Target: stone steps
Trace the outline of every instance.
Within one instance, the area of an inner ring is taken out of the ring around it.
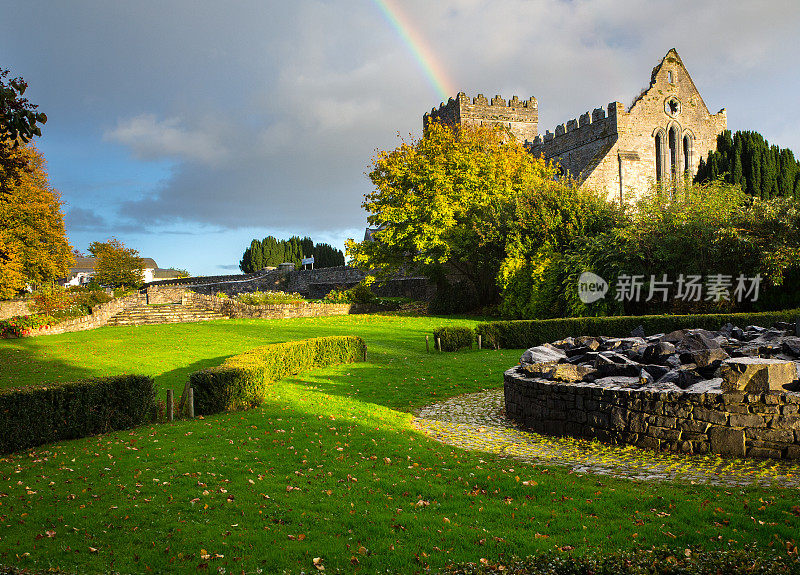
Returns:
[[[205,321],[221,319],[226,319],[226,316],[214,311],[190,303],[184,304],[177,303],[162,305],[137,305],[129,308],[112,317],[106,325],[111,326],[140,325]]]

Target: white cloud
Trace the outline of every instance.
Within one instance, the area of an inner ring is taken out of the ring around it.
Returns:
[[[104,139],[122,144],[130,147],[136,157],[143,160],[175,159],[212,165],[218,165],[229,157],[228,151],[222,143],[218,135],[209,130],[210,126],[205,126],[201,128],[189,129],[181,125],[181,121],[177,118],[158,119],[155,114],[145,113],[134,117],[118,121],[115,128],[105,132]]]

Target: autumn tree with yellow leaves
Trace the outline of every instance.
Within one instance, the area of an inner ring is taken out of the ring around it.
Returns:
[[[515,226],[517,199],[551,181],[555,175],[553,167],[532,155],[505,130],[487,127],[458,126],[453,127],[431,122],[423,138],[410,143],[403,142],[396,150],[379,152],[373,160],[369,176],[375,187],[362,204],[369,214],[369,225],[381,228],[375,235],[376,241],[347,242],[347,252],[357,266],[388,273],[401,269],[426,275],[437,282],[440,292],[471,292],[472,302],[465,303],[465,307],[496,302],[498,295],[497,274],[505,255],[506,241]],[[457,290],[449,289],[454,277],[463,278]]]
[[[64,276],[74,261],[66,236],[60,197],[50,186],[43,157],[30,142],[31,137],[41,134],[37,124],[46,121],[44,114],[34,111],[36,107],[21,97],[27,85],[19,78],[6,81],[8,71],[0,70],[0,298],[8,298],[22,291],[27,284],[43,284]]]

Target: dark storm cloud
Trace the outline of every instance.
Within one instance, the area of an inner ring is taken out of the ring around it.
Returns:
[[[138,226],[167,225],[173,222],[235,228],[247,226],[330,230],[359,227],[366,217],[359,205],[370,184],[363,174],[375,149],[397,146],[396,133],[420,132],[421,114],[440,102],[412,55],[372,2],[301,1],[292,3],[100,2],[20,2],[4,8],[0,46],[36,89],[36,96],[52,120],[47,129],[122,147],[143,166],[169,161],[169,174],[152,188],[114,196],[119,218]],[[727,106],[731,128],[760,129],[772,142],[800,151],[800,127],[793,113],[799,79],[784,72],[796,68],[793,58],[800,48],[800,5],[791,0],[761,4],[678,0],[667,7],[661,1],[603,0],[568,3],[552,0],[493,2],[477,0],[434,2],[418,1],[398,3],[460,91],[539,98],[541,131],[616,99],[626,104],[648,83],[651,69],[672,46],[677,48],[712,112]],[[75,206],[69,213],[71,225],[90,226],[101,220]],[[36,21],[34,39],[22,23]]]

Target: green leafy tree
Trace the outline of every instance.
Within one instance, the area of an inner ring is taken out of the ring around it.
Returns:
[[[114,287],[140,287],[143,283],[144,261],[139,257],[137,249],[126,248],[122,242],[116,238],[112,238],[105,242],[92,242],[89,246],[89,251],[96,259],[94,279],[98,284]]]
[[[356,242],[348,239],[347,252],[357,266],[384,274],[401,269],[423,273],[445,286],[447,276],[463,278],[463,288],[472,292],[475,304],[495,303],[498,296],[497,275],[505,254],[506,241],[516,226],[516,204],[518,196],[553,179],[554,169],[532,155],[503,129],[463,126],[455,128],[432,122],[420,140],[402,144],[394,150],[381,152],[374,158],[369,176],[375,187],[362,204],[369,214],[367,220],[372,227],[382,227],[373,241]]]
[[[541,318],[608,313],[609,309],[601,303],[590,308],[580,301],[575,288],[578,276],[588,268],[581,253],[594,238],[622,223],[622,212],[619,206],[590,190],[582,190],[567,182],[548,181],[519,195],[517,204],[516,225],[506,244],[506,254],[498,275],[498,284],[502,291],[501,314],[509,318]]]
[[[30,102],[23,96],[27,89],[27,84],[21,77],[9,78],[10,70],[0,69],[0,193],[8,191],[7,187],[19,177],[20,171],[24,172],[29,166],[25,157],[14,153],[20,145],[28,142],[35,136],[41,136],[41,131],[39,124],[44,124],[47,120],[46,114],[37,111],[38,106]]]

